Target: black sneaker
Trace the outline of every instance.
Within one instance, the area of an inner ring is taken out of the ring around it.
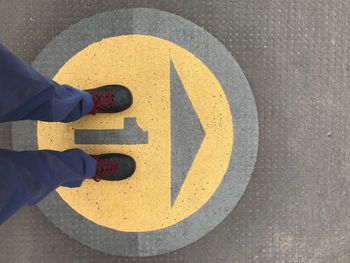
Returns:
[[[85,90],[85,91],[90,93],[92,97],[94,102],[94,106],[90,114],[103,113],[113,113],[120,112],[129,108],[133,104],[133,99],[132,94],[129,89],[123,86],[119,85],[108,85],[97,88]]]
[[[97,168],[96,175],[92,178],[96,181],[104,180],[115,181],[123,180],[131,176],[134,172],[136,168],[136,164],[135,160],[131,157],[127,155],[115,153],[110,154],[92,155],[91,156],[96,159],[97,163]]]

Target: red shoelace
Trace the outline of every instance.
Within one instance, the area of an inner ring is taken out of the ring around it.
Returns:
[[[115,102],[113,100],[113,95],[112,93],[104,92],[92,92],[90,93],[93,99],[94,105],[94,106],[91,112],[89,112],[93,115],[97,114],[96,113],[99,109],[108,110],[108,107],[115,106]]]
[[[102,159],[98,156],[92,156],[96,159],[97,163],[97,170],[96,175],[92,178],[97,182],[101,181],[101,177],[108,176],[116,176],[117,168],[117,164],[116,160]]]

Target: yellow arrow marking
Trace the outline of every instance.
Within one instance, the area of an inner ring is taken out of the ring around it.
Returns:
[[[91,154],[114,152],[126,153],[134,157],[137,163],[137,170],[134,176],[122,182],[111,182],[86,180],[80,188],[74,189],[61,187],[56,190],[64,201],[78,213],[99,225],[120,231],[135,232],[158,230],[175,224],[196,212],[208,201],[220,184],[229,164],[233,147],[233,126],[230,108],[222,88],[215,76],[201,61],[188,51],[168,41],[146,35],[130,35],[110,38],[93,44],[83,50],[70,59],[53,78],[58,82],[85,89],[116,83],[129,87],[134,94],[134,104],[130,110],[117,114],[101,114],[94,116],[86,116],[78,121],[68,124],[39,122],[37,131],[39,149],[63,150],[78,147],[74,142],[74,129],[122,129],[124,117],[136,117],[138,124],[149,133],[149,143],[145,145],[79,145],[80,148]],[[170,131],[171,127],[170,96],[170,57],[173,62],[201,123],[207,134],[196,156],[173,207],[171,207],[171,142]]]

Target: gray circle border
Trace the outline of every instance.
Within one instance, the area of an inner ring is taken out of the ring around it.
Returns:
[[[175,225],[156,231],[137,233],[130,233],[117,231],[95,224],[77,213],[67,205],[55,191],[41,201],[38,205],[39,209],[61,230],[73,238],[90,247],[113,255],[130,256],[149,256],[161,254],[176,250],[196,241],[212,230],[232,211],[244,192],[248,184],[256,162],[259,136],[257,111],[255,101],[248,82],[236,61],[222,44],[208,32],[191,22],[179,16],[166,12],[154,9],[140,8],[122,9],[98,14],[82,20],[66,29],[56,37],[45,47],[32,64],[35,68],[48,77],[53,78],[60,68],[74,55],[91,44],[103,39],[120,35],[135,34],[150,35],[171,41],[193,53],[210,68],[221,84],[227,97],[233,116],[235,132],[235,144],[229,167],[221,184],[210,200],[196,213]],[[25,121],[12,124],[12,141],[14,150],[37,150],[36,122]]]

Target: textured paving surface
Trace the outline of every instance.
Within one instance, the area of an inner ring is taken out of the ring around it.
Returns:
[[[0,40],[30,63],[53,37],[71,24],[96,13],[116,8],[135,7],[148,7],[157,8],[177,14],[198,24],[218,38],[234,56],[249,80],[257,103],[260,123],[260,137],[259,154],[255,172],[244,195],[230,216],[214,230],[196,243],[173,253],[159,257],[135,259],[114,257],[90,250],[60,232],[34,207],[24,208],[0,228],[0,262],[44,262],[129,262],[350,262],[350,253],[349,164],[349,140],[347,134],[349,127],[349,42],[350,4],[347,0],[331,1],[272,0],[266,1],[126,1],[10,1],[0,0]],[[9,130],[7,125],[1,125],[1,143],[9,148]]]

